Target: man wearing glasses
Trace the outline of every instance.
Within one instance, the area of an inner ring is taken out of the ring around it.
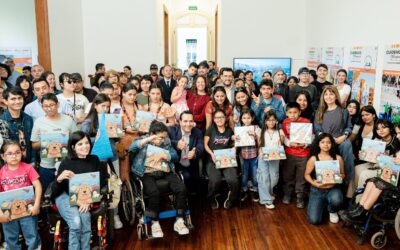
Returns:
[[[70,75],[70,79],[74,82],[76,83],[75,88],[75,93],[84,95],[88,100],[91,103],[97,94],[97,93],[95,90],[87,88],[84,87],[84,82],[82,78],[81,74],[77,73],[73,73]]]
[[[296,102],[295,97],[297,93],[303,90],[308,92],[310,94],[312,103],[316,103],[318,107],[318,100],[319,102],[318,95],[318,91],[316,87],[314,85],[310,84],[309,79],[310,73],[309,75],[309,70],[307,67],[303,67],[299,69],[298,74],[300,82],[296,85],[291,88],[289,92],[289,101],[292,102]]]

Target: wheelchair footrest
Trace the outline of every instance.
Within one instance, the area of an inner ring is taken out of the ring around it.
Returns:
[[[177,213],[176,214],[176,210],[168,210],[166,211],[160,212],[159,215],[159,219],[163,219],[176,217]],[[146,224],[151,222],[151,218],[147,217],[149,216],[144,216],[144,223],[146,223]],[[186,210],[185,213],[185,215],[190,215],[190,210]]]

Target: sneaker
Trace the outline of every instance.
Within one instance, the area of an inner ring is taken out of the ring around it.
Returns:
[[[240,194],[240,201],[242,202],[246,200],[248,196],[248,195],[247,191],[242,190]]]
[[[256,191],[252,191],[252,201],[254,202],[258,202],[259,200],[259,193]]]
[[[215,210],[219,208],[219,204],[217,198],[217,196],[214,196],[213,200],[212,198],[210,204],[212,209]]]
[[[183,219],[182,218],[178,218],[174,224],[174,231],[175,231],[180,235],[185,235],[189,234],[189,230],[186,226]]]
[[[123,226],[123,224],[120,219],[119,215],[114,215],[114,229],[121,229]]]
[[[297,197],[296,207],[301,209],[305,207],[305,205],[303,197]]]
[[[231,191],[229,191],[226,199],[224,203],[224,208],[226,209],[230,209],[233,205],[232,200],[231,202],[230,197]]]
[[[282,202],[284,204],[289,205],[291,201],[291,196],[289,195],[284,195]]]
[[[275,208],[275,206],[272,202],[271,204],[265,204],[265,206],[266,208],[271,210]]]
[[[338,213],[334,212],[336,213],[329,213],[329,219],[331,223],[335,223],[335,224],[339,222],[339,218]]]
[[[164,236],[160,225],[158,221],[153,221],[151,227],[152,237],[155,238],[162,238]]]

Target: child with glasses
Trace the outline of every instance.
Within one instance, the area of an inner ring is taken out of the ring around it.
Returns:
[[[0,170],[0,192],[8,191],[29,186],[33,186],[35,193],[34,204],[32,208],[28,210],[29,216],[11,220],[1,209],[0,212],[0,221],[2,224],[5,240],[7,245],[7,249],[21,249],[19,238],[19,233],[21,230],[25,240],[25,243],[28,249],[40,249],[41,243],[39,233],[37,216],[40,211],[40,203],[42,191],[42,187],[39,180],[39,175],[31,165],[21,162],[22,154],[21,146],[17,142],[9,141],[2,146],[1,151],[1,155],[5,162],[5,165]]]

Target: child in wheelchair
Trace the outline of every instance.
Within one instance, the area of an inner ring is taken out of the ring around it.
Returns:
[[[152,221],[151,229],[153,238],[160,238],[164,236],[159,222],[160,202],[160,191],[157,186],[156,181],[162,179],[168,181],[169,187],[172,191],[176,199],[177,220],[174,224],[174,230],[180,235],[187,235],[189,231],[184,221],[185,212],[187,208],[186,194],[186,190],[185,186],[175,173],[175,167],[173,162],[178,161],[178,156],[168,137],[168,130],[165,124],[157,121],[153,121],[150,126],[149,132],[149,136],[141,136],[134,141],[130,147],[130,152],[135,155],[132,166],[132,170],[135,175],[139,176],[143,184],[143,190],[144,196],[148,197],[148,202],[144,214],[149,217]],[[154,147],[158,147],[159,151],[155,151]]]
[[[2,157],[4,160],[5,164],[0,171],[0,192],[8,191],[29,186],[33,186],[35,194],[34,203],[33,207],[29,210],[29,206],[22,210],[21,204],[26,204],[24,200],[13,200],[10,207],[11,215],[8,216],[0,210],[0,221],[2,225],[4,235],[7,246],[6,249],[21,249],[19,238],[19,234],[21,229],[28,250],[41,249],[41,243],[38,228],[38,221],[37,216],[40,211],[40,204],[42,189],[38,174],[32,166],[26,163],[21,162],[22,152],[20,144],[16,142],[11,141],[4,144],[1,149]],[[25,217],[15,217],[15,214],[20,215],[28,215]]]
[[[89,137],[81,131],[76,131],[70,135],[68,142],[68,158],[62,161],[58,170],[58,174],[56,177],[56,181],[51,184],[51,190],[54,197],[59,212],[61,216],[66,222],[68,224],[69,230],[68,249],[90,249],[91,227],[91,218],[90,209],[92,205],[91,203],[91,199],[78,199],[77,206],[70,206],[69,187],[69,180],[76,174],[80,174],[94,172],[99,172],[100,182],[100,187],[101,189],[106,186],[107,170],[97,156],[91,155],[89,154],[92,146]]]

